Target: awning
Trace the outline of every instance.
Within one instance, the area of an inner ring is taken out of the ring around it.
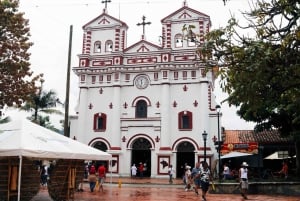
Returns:
[[[224,159],[229,158],[240,157],[246,156],[250,156],[253,154],[241,152],[231,152],[229,153],[224,155],[219,158]]]
[[[271,160],[281,160],[290,158],[288,154],[288,151],[279,151],[275,152],[272,154],[264,158],[264,159]]]

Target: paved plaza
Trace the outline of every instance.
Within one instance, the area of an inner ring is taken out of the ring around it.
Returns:
[[[192,201],[202,201],[201,194],[198,196],[192,191],[185,191],[181,180],[175,180],[174,184],[170,185],[167,179],[140,179],[129,180],[123,179],[121,185],[119,184],[119,180],[115,178],[116,179],[110,180],[108,177],[107,181],[108,180],[104,187],[104,191],[99,192],[98,190],[94,192],[89,192],[88,182],[84,183],[84,192],[76,192],[75,195],[74,201],[144,201],[181,201],[185,200]],[[267,195],[249,195],[247,200],[258,201],[300,201],[300,196],[289,196]],[[207,194],[207,201],[243,201],[244,199],[238,194]],[[51,201],[53,200],[49,197],[47,189],[41,189],[38,195],[37,195],[30,201]]]

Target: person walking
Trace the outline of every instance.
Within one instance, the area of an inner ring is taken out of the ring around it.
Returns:
[[[100,188],[103,193],[103,185],[105,181],[106,175],[106,169],[104,165],[105,164],[101,164],[101,166],[99,166],[98,171],[98,175],[99,189],[100,192]]]
[[[223,167],[223,180],[231,179],[231,174],[229,166],[228,166],[226,162]]]
[[[175,172],[172,165],[170,164],[168,169],[169,179],[169,184],[173,184],[173,175]]]
[[[96,169],[94,163],[92,163],[89,169],[89,174],[88,179],[89,181],[90,191],[93,192],[96,185],[97,180],[96,173]]]
[[[43,187],[47,187],[48,177],[48,167],[47,165],[43,165],[41,168],[41,183]]]
[[[209,181],[212,180],[210,170],[208,166],[208,163],[205,161],[202,162],[202,167],[200,175],[200,180],[202,192],[202,197],[203,201],[206,201],[206,195],[209,188]]]
[[[240,169],[239,170],[239,175],[241,190],[241,194],[244,199],[248,199],[247,197],[248,187],[249,189],[248,178],[248,168],[247,170],[248,164],[245,162],[243,162]]]
[[[284,161],[282,165],[282,169],[278,172],[279,174],[284,176],[285,179],[289,178],[288,177],[288,166],[286,161]]]
[[[135,164],[133,164],[131,168],[131,174],[132,178],[135,178],[137,173],[137,168]]]
[[[192,182],[191,173],[191,169],[190,171],[191,167],[187,165],[186,166],[185,176],[185,182],[186,180],[185,185],[185,191],[187,191],[191,190]]]
[[[200,162],[198,162],[194,165],[196,166],[192,169],[191,175],[194,181],[194,186],[195,184],[194,189],[196,194],[198,195],[199,193],[198,194],[198,189],[200,189],[201,183],[200,176],[201,170],[200,166]]]

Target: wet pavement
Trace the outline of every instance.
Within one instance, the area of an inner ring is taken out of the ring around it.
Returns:
[[[89,190],[88,183],[85,182],[83,186],[84,190],[83,192],[76,192],[74,197],[74,201],[114,201],[118,200],[123,201],[183,201],[181,200],[197,201],[202,200],[201,193],[197,196],[193,191],[185,191],[181,180],[175,180],[173,184],[168,184],[168,179],[134,179],[124,178],[120,180],[116,178],[111,179],[109,177],[104,185],[104,192],[100,191],[90,192]],[[249,195],[247,200],[260,201],[300,201],[300,196],[254,195]],[[240,195],[236,194],[207,194],[207,201],[242,201],[244,200]],[[49,197],[47,189],[41,189],[40,192],[30,201],[51,201],[53,200]]]

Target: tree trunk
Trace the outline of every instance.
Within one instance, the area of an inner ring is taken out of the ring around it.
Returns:
[[[34,121],[37,122],[38,111],[38,107],[36,106],[35,105],[34,112]]]

